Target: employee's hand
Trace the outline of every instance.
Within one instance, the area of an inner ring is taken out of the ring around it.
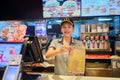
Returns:
[[[66,44],[63,45],[59,48],[55,49],[53,48],[49,48],[45,56],[47,58],[54,56],[58,54],[60,54],[64,52],[68,53],[69,55],[70,51],[70,46],[68,45],[64,45]]]
[[[62,45],[59,49],[60,53],[65,52],[69,53],[70,51],[70,46],[66,45]]]

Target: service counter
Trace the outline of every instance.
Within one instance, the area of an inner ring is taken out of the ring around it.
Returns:
[[[42,75],[36,78],[38,79],[35,80],[120,80],[120,78],[106,77],[100,77],[86,76],[68,76],[60,75],[48,74],[44,73],[39,75]],[[32,72],[32,74],[33,74],[33,73]],[[35,73],[34,72],[34,74],[35,74]],[[38,73],[37,72],[37,74],[38,74]]]
[[[113,77],[120,78],[120,69],[113,69],[99,68],[86,68],[85,72],[85,76],[99,77]],[[36,72],[32,71],[34,72],[31,71],[26,73],[31,74],[43,74],[50,75],[48,74],[52,75],[50,74],[54,75],[53,69],[52,68],[50,69],[51,68],[44,70],[41,72]]]
[[[97,77],[109,77],[114,78],[112,77],[116,78],[120,78],[120,69],[118,68],[114,69],[116,68],[85,68],[85,72],[84,76],[88,77],[86,76]],[[23,70],[29,74],[39,74],[42,75],[40,74],[49,75],[54,75],[54,65],[49,64],[48,66],[48,63],[46,67],[44,63],[44,67],[41,63],[40,65],[42,65],[37,67],[34,67],[30,68],[32,67],[27,68],[23,68],[25,69]]]

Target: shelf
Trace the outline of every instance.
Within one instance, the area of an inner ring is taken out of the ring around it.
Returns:
[[[87,68],[85,69],[94,70],[111,70],[112,72],[112,68]]]
[[[86,53],[97,53],[100,54],[98,53],[102,54],[106,54],[110,53],[110,49],[86,49]]]
[[[83,32],[80,34],[107,34],[109,32]]]
[[[87,59],[91,59],[96,60],[97,59],[101,60],[105,59],[106,60],[110,60],[110,58],[85,58]]]
[[[86,59],[110,59],[110,54],[86,54]]]

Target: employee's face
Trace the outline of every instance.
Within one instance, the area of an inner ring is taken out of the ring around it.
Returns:
[[[69,23],[63,23],[62,27],[61,25],[61,30],[62,34],[66,37],[71,37],[72,33],[74,29],[72,25]]]

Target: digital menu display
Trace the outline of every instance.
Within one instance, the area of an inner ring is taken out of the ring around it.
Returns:
[[[80,0],[42,0],[43,4],[43,17],[45,18],[60,17],[79,17],[80,15]]]
[[[0,42],[23,42],[24,41],[24,37],[26,32],[27,26],[25,25],[20,21],[0,21]]]
[[[7,66],[9,58],[10,58],[10,55],[20,54],[21,53],[22,45],[24,44],[20,43],[0,43],[0,67],[4,67]]]
[[[109,15],[120,15],[120,0],[109,0]]]
[[[44,36],[44,38],[47,34],[46,29],[46,22],[44,21],[39,21],[41,22],[36,22],[35,25],[35,34],[37,37]]]
[[[104,15],[102,16],[107,15],[120,15],[120,0],[81,0],[81,5],[82,3],[81,7],[82,6],[81,12],[82,10],[81,14],[82,12],[82,16],[100,16]]]

